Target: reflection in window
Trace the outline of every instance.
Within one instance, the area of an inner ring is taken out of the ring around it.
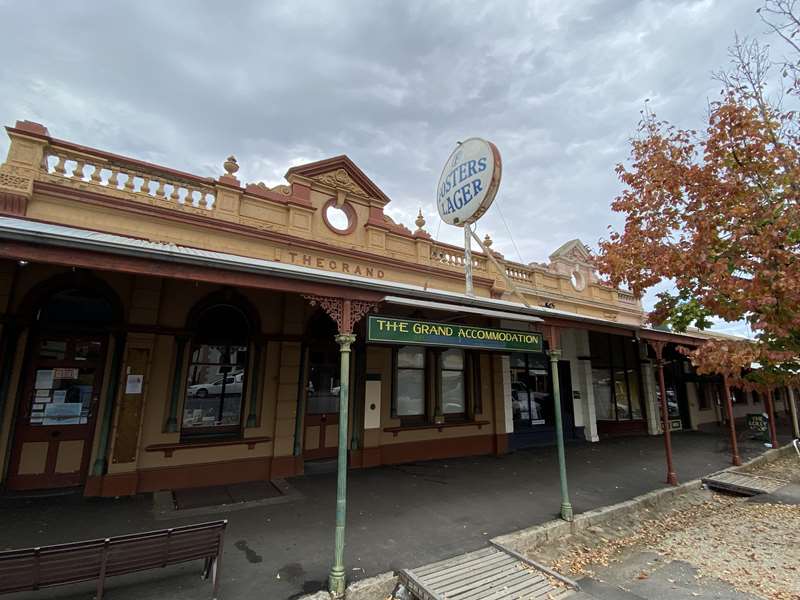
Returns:
[[[328,414],[337,414],[339,410],[340,378],[340,365],[338,361],[338,351],[328,352],[321,351],[312,353],[310,363],[308,379],[306,413],[311,415]]]
[[[512,404],[512,409],[515,431],[542,425],[554,425],[554,410],[550,388],[549,373],[549,362],[546,356],[538,354],[515,353],[510,356],[510,369]]]
[[[407,346],[397,349],[396,394],[396,405],[394,409],[395,415],[401,417],[415,416],[420,417],[425,416],[425,395],[424,391],[425,381],[425,348],[413,346]]]
[[[464,351],[459,349],[449,349],[441,353],[441,390],[442,410],[444,415],[465,415],[465,387],[464,364]]]
[[[639,420],[643,418],[641,399],[641,390],[638,345],[633,339],[590,331],[590,343],[593,387],[596,409],[596,419],[601,420]]]
[[[238,427],[241,420],[241,412],[248,352],[247,346],[201,344],[194,347],[189,366],[183,417],[183,428],[190,429],[228,427]]]

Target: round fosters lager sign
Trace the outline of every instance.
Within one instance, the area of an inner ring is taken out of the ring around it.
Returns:
[[[437,191],[437,202],[439,213],[445,223],[458,226],[473,223],[487,210],[493,201],[500,183],[502,166],[500,154],[495,145],[480,138],[469,138],[458,146],[448,159],[439,181]]]

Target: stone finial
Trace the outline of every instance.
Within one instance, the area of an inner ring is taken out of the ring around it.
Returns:
[[[483,243],[486,248],[490,248],[493,242],[493,241],[487,232],[483,240]]]
[[[424,231],[424,226],[426,222],[422,213],[421,208],[415,221],[415,223],[417,226],[417,231]]]
[[[223,164],[224,169],[227,173],[227,176],[235,178],[235,173],[239,170],[239,166],[237,160],[234,155],[230,155]]]

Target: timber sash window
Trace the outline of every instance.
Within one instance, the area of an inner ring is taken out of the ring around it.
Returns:
[[[465,418],[466,414],[465,365],[464,351],[459,349],[448,349],[440,354],[440,367],[441,373],[440,386],[440,396],[442,403],[442,411],[445,416]]]
[[[431,422],[435,415],[441,415],[447,421],[462,421],[474,419],[475,415],[481,413],[482,407],[478,399],[480,393],[479,364],[479,354],[457,349],[426,348],[419,346],[402,346],[394,349],[394,391],[392,401],[392,417],[401,419],[404,424],[413,425]]]
[[[426,353],[424,348],[416,346],[405,346],[396,350],[396,379],[395,402],[393,408],[393,416],[404,418],[411,417],[424,418],[426,413],[425,407],[426,393],[425,395],[426,377],[425,365]]]

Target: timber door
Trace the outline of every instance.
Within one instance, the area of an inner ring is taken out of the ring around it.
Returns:
[[[304,448],[303,455],[306,460],[336,457],[338,449],[338,440],[340,373],[338,347],[334,344],[314,345],[309,350],[308,376],[306,386],[306,408],[304,434]]]
[[[106,354],[106,336],[67,335],[63,334],[42,334],[32,339],[17,413],[13,448],[7,485],[10,490],[26,490],[81,486],[85,481],[89,462]]]

